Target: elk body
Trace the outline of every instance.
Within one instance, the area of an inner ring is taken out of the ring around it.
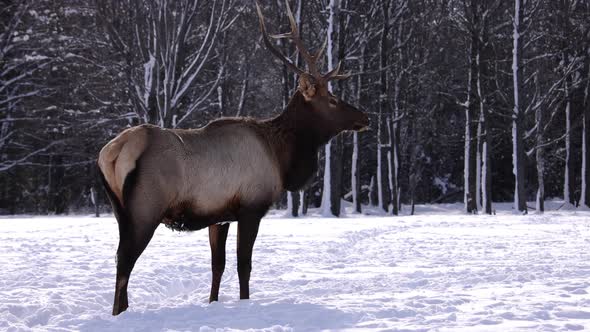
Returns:
[[[241,299],[249,299],[249,283],[252,251],[261,219],[284,190],[296,191],[302,188],[316,171],[318,149],[342,131],[364,129],[368,124],[368,116],[329,93],[327,86],[329,80],[346,78],[338,73],[338,68],[322,76],[316,68],[316,61],[320,58],[322,50],[315,56],[310,55],[301,43],[293,16],[287,5],[292,32],[278,37],[292,39],[308,64],[309,72],[299,69],[273,46],[265,29],[261,10],[257,7],[265,44],[270,50],[300,75],[298,89],[283,112],[272,119],[226,118],[213,121],[203,128],[191,130],[170,130],[151,125],[143,125],[127,129],[111,141],[101,150],[98,161],[104,183],[118,222],[120,239],[117,254],[117,270],[113,316],[128,309],[127,287],[130,275],[136,261],[148,244],[159,224],[163,223],[176,230],[197,230],[208,227],[212,259],[212,281],[210,301],[217,301],[221,277],[225,267],[225,244],[229,227],[228,221],[238,221],[237,263]]]

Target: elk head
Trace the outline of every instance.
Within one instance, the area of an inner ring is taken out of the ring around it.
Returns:
[[[360,131],[368,127],[369,123],[368,116],[351,105],[339,99],[330,92],[329,85],[331,80],[340,80],[348,78],[349,74],[339,74],[341,63],[334,69],[325,74],[321,74],[317,62],[323,57],[327,44],[327,39],[316,54],[311,54],[305,47],[300,37],[296,22],[287,0],[285,0],[288,18],[290,22],[291,32],[277,35],[269,35],[266,30],[263,14],[257,1],[256,6],[264,42],[268,49],[290,69],[299,75],[298,93],[302,95],[307,106],[302,108],[299,112],[306,112],[305,116],[311,121],[321,124],[328,132],[328,136],[334,136],[343,131],[350,130]],[[281,52],[270,39],[290,39],[295,45],[297,50],[305,61],[307,65],[307,71],[300,68]]]

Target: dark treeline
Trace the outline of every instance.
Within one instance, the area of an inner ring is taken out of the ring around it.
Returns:
[[[590,120],[590,0],[288,0],[308,47],[315,50],[328,40],[324,71],[334,68],[342,59],[342,71],[352,73],[350,78],[333,86],[333,93],[371,114],[371,130],[357,134],[347,133],[333,140],[320,157],[321,169],[306,192],[286,194],[282,205],[296,214],[321,205],[325,214],[340,214],[341,197],[353,203],[359,212],[362,204],[374,204],[393,214],[416,203],[464,201],[466,211],[493,213],[492,201],[513,201],[518,211],[543,210],[544,198],[563,197],[569,206],[590,205],[588,151]],[[197,128],[220,116],[270,117],[281,111],[296,87],[296,77],[272,57],[262,42],[253,0],[0,0],[0,213],[62,213],[109,208],[97,174],[96,157],[101,147],[124,128],[146,122],[166,127]],[[289,30],[284,1],[261,1],[270,32],[278,34]],[[277,39],[277,45],[295,61],[300,61],[288,39]],[[537,199],[536,207],[525,204]]]

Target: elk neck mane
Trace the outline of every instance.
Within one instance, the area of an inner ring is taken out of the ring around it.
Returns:
[[[313,113],[301,92],[297,91],[291,99],[286,109],[276,117],[261,122],[268,130],[269,135],[265,138],[277,157],[280,167],[283,172],[283,184],[286,189],[292,191],[300,190],[306,185],[318,168],[317,154],[320,147],[327,142],[331,137],[322,124],[309,116]]]

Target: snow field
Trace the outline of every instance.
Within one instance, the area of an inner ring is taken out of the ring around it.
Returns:
[[[450,215],[444,206],[430,208],[426,215],[394,217],[373,217],[281,219],[271,216],[263,220],[254,251],[250,301],[240,301],[235,256],[236,226],[231,226],[228,242],[226,271],[222,280],[220,302],[207,304],[210,282],[210,255],[206,231],[177,233],[161,227],[136,265],[129,284],[130,308],[118,317],[111,316],[115,276],[115,254],[118,238],[116,221],[112,218],[68,217],[0,218],[0,330],[13,331],[120,331],[216,331],[239,330],[287,331],[352,330],[423,331],[570,331],[590,329],[590,213],[572,211],[523,216],[504,214],[493,216]]]

